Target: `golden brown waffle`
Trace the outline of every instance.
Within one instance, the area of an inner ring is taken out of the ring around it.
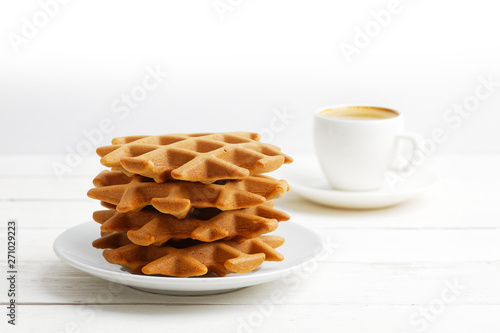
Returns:
[[[223,133],[177,134],[153,136],[130,136],[112,139],[112,145],[98,148],[97,153],[102,157],[101,162],[105,166],[120,169],[129,176],[136,174],[151,178],[160,183],[173,179],[195,182],[210,183],[224,179],[243,179],[251,175],[269,172],[278,169],[283,163],[292,163],[293,159],[282,153],[279,148],[273,145],[259,142],[260,137],[257,133],[239,132]]]
[[[268,233],[276,229],[280,221],[289,220],[289,215],[272,208],[272,201],[265,204],[244,209],[222,212],[218,210],[208,212],[203,208],[199,214],[192,214],[185,219],[180,220],[170,215],[153,210],[144,210],[137,212],[120,213],[115,210],[103,210],[94,212],[93,217],[96,222],[101,223],[101,232],[126,232],[129,240],[138,245],[145,246],[153,244],[159,246],[172,239],[182,239],[189,238],[205,242],[212,242],[220,239],[241,241]]]
[[[151,179],[140,176],[129,177],[119,171],[102,171],[94,180],[95,188],[88,191],[88,196],[116,206],[118,212],[138,211],[146,206],[151,205],[161,212],[173,215],[178,218],[184,218],[195,207],[201,208],[214,207],[224,211],[250,207],[261,204],[268,200],[281,197],[289,188],[288,184],[284,181],[261,175],[251,176],[239,181],[229,181],[224,184],[208,184],[180,181],[161,183],[152,182]]]
[[[126,233],[118,232],[101,232],[101,237],[92,242],[93,247],[101,249],[111,248],[112,249],[118,248],[132,243],[128,238]]]
[[[232,241],[220,241],[209,243],[204,243],[183,248],[177,248],[170,246],[141,246],[134,244],[129,244],[113,249],[103,251],[103,256],[108,262],[129,268],[133,273],[155,274],[179,277],[199,276],[209,273],[214,273],[219,276],[224,276],[230,273],[245,273],[253,270],[260,266],[264,260],[271,261],[283,261],[283,256],[273,249],[282,245],[285,240],[280,236],[261,236],[239,243]]]

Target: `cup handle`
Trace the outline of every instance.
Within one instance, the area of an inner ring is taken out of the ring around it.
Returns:
[[[422,136],[418,134],[409,132],[401,133],[396,135],[397,144],[397,148],[395,154],[393,167],[396,171],[400,171],[407,170],[412,164],[415,165],[414,161],[416,160],[416,153],[418,149],[420,140],[422,139]],[[409,158],[401,165],[396,165],[396,159],[400,156],[401,146],[401,142],[405,141],[411,143],[411,153]]]

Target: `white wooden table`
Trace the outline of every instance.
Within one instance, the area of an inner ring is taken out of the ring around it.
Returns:
[[[319,263],[317,269],[302,275],[292,284],[279,281],[214,296],[184,297],[157,295],[114,285],[79,271],[58,260],[52,250],[53,240],[65,229],[90,220],[92,212],[100,207],[98,203],[86,197],[92,178],[101,169],[94,157],[58,182],[48,166],[55,156],[0,156],[0,258],[2,270],[0,276],[1,332],[130,332],[150,330],[154,332],[456,332],[500,332],[500,155],[436,156],[427,164],[441,174],[442,182],[438,187],[413,201],[393,208],[369,211],[344,211],[312,204],[291,193],[277,202],[278,207],[292,216],[291,222],[304,225],[334,240],[338,245],[331,256]],[[6,237],[7,220],[12,218],[18,219],[18,294],[17,323],[15,327],[7,324]],[[277,302],[272,296],[277,293],[281,295]]]

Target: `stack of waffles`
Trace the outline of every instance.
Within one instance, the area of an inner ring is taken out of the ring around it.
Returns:
[[[178,134],[154,136],[132,136],[115,138],[110,146],[97,148],[102,164],[112,169],[103,171],[93,181],[95,188],[88,191],[88,196],[101,201],[106,210],[96,211],[93,215],[94,220],[101,224],[101,237],[92,242],[94,247],[104,249],[103,256],[110,263],[120,265],[135,273],[181,277],[199,276],[208,274],[222,276],[232,273],[245,273],[254,270],[265,261],[281,261],[284,257],[274,249],[284,244],[284,238],[265,234],[277,229],[278,223],[289,219],[288,215],[273,208],[273,199],[282,197],[289,189],[287,182],[261,174],[278,169],[282,164],[293,162],[290,157],[282,153],[278,147],[260,142],[257,133],[236,132],[232,133],[193,134]]]

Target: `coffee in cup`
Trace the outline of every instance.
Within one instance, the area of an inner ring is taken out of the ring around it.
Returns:
[[[350,191],[370,191],[379,189],[383,186],[386,173],[390,171],[400,153],[398,147],[402,140],[409,141],[412,146],[412,154],[416,151],[418,143],[418,136],[404,131],[404,120],[401,113],[393,109],[369,106],[339,106],[320,109],[315,115],[314,126],[314,142],[317,156],[323,171],[331,186],[336,189]]]
[[[351,106],[347,107],[330,108],[319,112],[320,115],[327,118],[359,119],[371,120],[384,119],[388,119],[393,118],[398,116],[399,114],[389,109],[376,107]]]

